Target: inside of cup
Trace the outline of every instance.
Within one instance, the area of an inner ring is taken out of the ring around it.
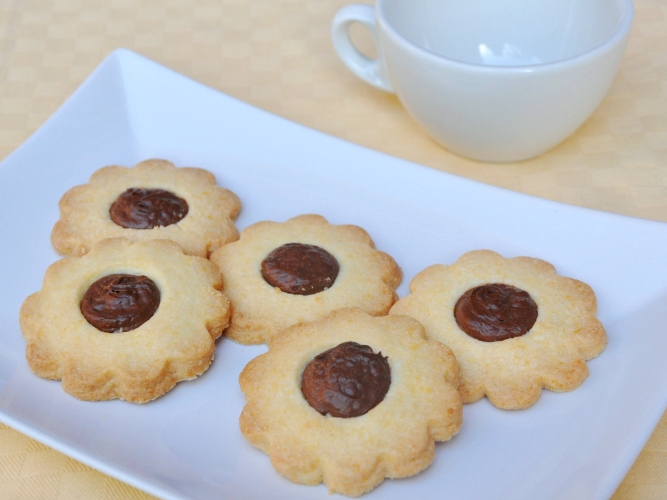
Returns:
[[[441,56],[467,63],[503,66],[517,66],[549,63],[581,55],[603,44],[613,36],[626,14],[622,0],[391,0],[380,0],[378,4],[380,15],[398,34],[420,47]]]

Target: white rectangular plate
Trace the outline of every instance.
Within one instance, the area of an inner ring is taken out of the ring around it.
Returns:
[[[109,164],[131,165],[150,157],[167,158],[179,166],[197,166],[214,171],[220,184],[235,191],[244,203],[239,228],[264,219],[281,221],[302,213],[320,213],[336,224],[350,223],[365,227],[380,248],[396,258],[405,276],[398,295],[406,295],[408,283],[419,270],[434,263],[451,263],[465,251],[487,247],[506,256],[527,255],[553,262],[560,274],[587,281],[597,293],[600,317],[609,332],[607,351],[589,363],[591,375],[579,389],[562,395],[545,391],[537,405],[519,412],[495,410],[486,400],[465,407],[463,429],[451,442],[438,444],[434,464],[414,478],[385,482],[366,498],[444,497],[463,499],[538,498],[542,499],[609,498],[625,475],[667,406],[667,225],[571,207],[472,182],[359,147],[281,119],[216,92],[130,52],[121,49],[110,56],[45,125],[0,165],[0,212],[2,219],[0,314],[0,420],[17,429],[108,474],[163,498],[329,498],[325,486],[309,487],[292,484],[274,471],[267,456],[245,442],[237,423],[244,401],[236,380],[243,366],[266,348],[242,346],[222,339],[212,369],[195,381],[182,383],[164,397],[144,406],[118,401],[95,403],[79,401],[63,392],[59,382],[43,380],[29,372],[24,356],[25,345],[17,321],[22,299],[40,288],[44,271],[57,257],[49,242],[50,231],[58,216],[57,200],[72,186],[85,183],[94,170]]]

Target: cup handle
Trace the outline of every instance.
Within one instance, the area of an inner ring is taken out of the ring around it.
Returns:
[[[378,40],[374,7],[363,4],[351,4],[340,9],[333,19],[332,28],[332,39],[334,47],[339,57],[352,72],[368,83],[382,90],[393,93],[394,89],[389,80],[384,62],[382,57]],[[365,25],[370,31],[379,55],[378,59],[371,59],[362,54],[353,44],[349,35],[349,25],[354,22],[359,22]]]

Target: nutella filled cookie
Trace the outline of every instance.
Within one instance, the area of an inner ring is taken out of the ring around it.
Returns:
[[[495,406],[506,409],[527,408],[539,399],[542,388],[561,392],[576,389],[588,375],[587,361],[601,353],[607,342],[605,330],[596,316],[596,298],[591,288],[581,281],[557,275],[553,266],[542,260],[525,257],[506,259],[494,252],[481,250],[464,254],[452,266],[434,265],[419,273],[410,284],[410,294],[397,302],[389,313],[412,316],[423,324],[429,338],[440,341],[452,349],[461,368],[460,392],[465,404],[477,401],[486,395]]]
[[[225,294],[230,298],[233,308],[231,323],[224,335],[241,343],[252,344],[267,342],[280,331],[297,323],[314,320],[333,310],[345,307],[358,307],[375,316],[386,314],[396,299],[395,289],[401,281],[401,271],[393,259],[385,253],[376,249],[369,235],[358,226],[329,224],[324,217],[316,215],[302,215],[281,223],[264,221],[254,224],[243,231],[239,240],[224,246],[212,254],[211,259],[222,271]]]
[[[104,167],[93,174],[88,184],[77,186],[68,191],[60,201],[61,218],[53,228],[51,240],[54,247],[61,255],[83,255],[99,240],[111,237],[124,237],[132,241],[144,241],[152,239],[169,239],[179,244],[187,254],[207,257],[215,250],[226,243],[238,239],[238,233],[233,222],[239,213],[240,205],[238,197],[230,191],[216,185],[215,177],[208,171],[192,167],[177,168],[170,162],[163,160],[147,160],[131,168],[115,166]]]
[[[331,492],[357,497],[374,488],[386,478],[401,478],[417,474],[433,461],[436,441],[447,441],[459,431],[462,419],[462,402],[456,388],[458,383],[458,367],[452,352],[441,343],[426,339],[423,327],[414,319],[404,316],[373,317],[358,309],[340,309],[316,321],[293,326],[271,340],[268,352],[252,360],[242,371],[239,380],[247,402],[240,419],[241,432],[250,442],[268,454],[274,467],[285,477],[296,483],[314,485],[324,482]]]
[[[220,292],[221,282],[217,268],[206,259],[185,255],[177,244],[165,239],[134,243],[122,238],[102,240],[84,256],[64,258],[47,268],[42,290],[25,299],[20,312],[21,329],[27,342],[26,357],[33,372],[44,378],[61,380],[65,391],[83,400],[104,400],[118,398],[137,403],[147,402],[167,392],[179,381],[195,378],[207,369],[213,358],[216,340],[227,325],[230,313],[229,300]]]

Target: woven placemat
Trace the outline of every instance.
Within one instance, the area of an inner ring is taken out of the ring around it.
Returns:
[[[57,0],[0,0],[0,157],[5,157],[36,130],[112,50],[124,46],[223,92],[297,122],[350,141],[447,172],[518,191],[571,204],[667,222],[667,4],[662,0],[636,0],[635,22],[622,68],[609,94],[593,117],[567,141],[541,157],[520,163],[497,165],[463,159],[441,148],[416,125],[395,97],[370,87],[349,73],[334,53],[329,36],[330,23],[337,9],[350,2],[342,0]],[[95,471],[0,424],[0,499],[84,498],[89,499],[150,498],[143,493]],[[662,420],[613,500],[667,498],[667,419]],[[355,29],[352,36],[366,51],[373,52],[367,35],[362,29]]]

